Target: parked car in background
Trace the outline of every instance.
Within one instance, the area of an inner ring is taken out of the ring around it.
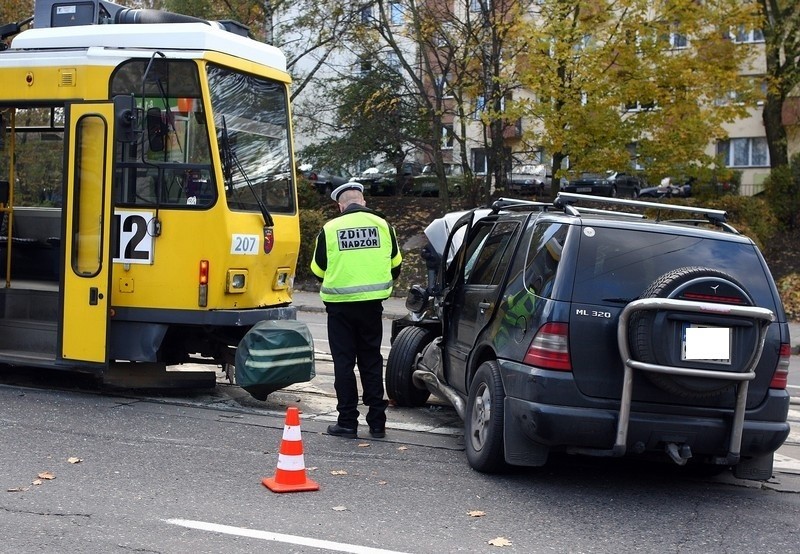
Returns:
[[[543,195],[547,182],[547,172],[546,167],[542,164],[524,164],[513,167],[508,175],[507,188],[509,193],[521,195]]]
[[[434,196],[438,197],[440,190],[438,178],[435,172],[435,168],[434,164],[426,164],[422,169],[420,175],[413,176],[411,187],[407,194],[418,196]],[[464,189],[465,185],[465,180],[463,166],[457,163],[451,163],[445,162],[444,166],[448,189],[450,195],[460,195]]]
[[[598,173],[583,173],[576,179],[570,180],[560,188],[563,192],[578,193],[609,197],[625,196],[630,197],[637,197],[642,189],[648,187],[646,181],[639,175],[631,173],[608,171],[602,174]]]
[[[580,174],[578,178],[574,179],[569,179],[567,183],[561,187],[563,192],[574,193],[588,194],[598,196],[613,197],[616,193],[613,182],[609,180],[607,174],[593,173],[585,172]]]
[[[676,183],[672,178],[668,177],[663,179],[659,185],[654,187],[650,187],[643,189],[639,192],[639,197],[644,198],[673,198],[671,197],[684,198],[692,196],[692,184],[691,179],[687,180],[681,184]]]
[[[335,188],[347,182],[351,179],[350,173],[346,171],[336,171],[326,168],[315,169],[311,164],[302,164],[298,167],[302,174],[315,189],[319,193],[325,195],[329,195]]]
[[[410,161],[402,164],[402,174],[398,179],[396,166],[386,163],[382,163],[377,166],[368,168],[359,176],[354,179],[364,185],[366,193],[376,196],[389,196],[402,193],[411,189],[414,177],[421,174],[422,166],[418,162]]]
[[[621,172],[612,172],[607,179],[611,180],[616,193],[611,196],[635,198],[639,196],[640,191],[649,187],[647,181],[640,174]]]

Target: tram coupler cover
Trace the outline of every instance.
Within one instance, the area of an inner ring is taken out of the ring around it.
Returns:
[[[313,339],[306,324],[293,320],[266,320],[256,324],[247,332],[238,345],[235,358],[235,383],[240,386],[258,400],[265,400],[269,394],[292,384],[309,381],[315,376]]]

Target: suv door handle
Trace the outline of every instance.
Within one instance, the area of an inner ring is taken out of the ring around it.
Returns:
[[[484,314],[491,306],[491,302],[487,302],[483,301],[485,302],[479,302],[478,305],[479,310],[481,314]]]

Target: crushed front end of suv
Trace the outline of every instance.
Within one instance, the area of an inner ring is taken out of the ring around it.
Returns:
[[[428,284],[413,286],[407,297],[408,316],[394,321],[386,378],[388,396],[401,406],[423,406],[431,393],[451,403],[464,421],[466,457],[474,469],[492,473],[508,466],[543,466],[554,452],[594,456],[658,458],[712,473],[732,468],[735,477],[762,480],[772,477],[773,454],[788,436],[789,395],[786,390],[790,350],[788,326],[779,295],[764,258],[753,241],[728,225],[724,211],[560,193],[553,204],[501,198],[488,208],[450,214],[433,222],[426,230],[428,242],[421,252],[428,269]],[[659,219],[644,218],[644,210],[659,210]]]

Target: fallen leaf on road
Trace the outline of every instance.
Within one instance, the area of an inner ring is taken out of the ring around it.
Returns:
[[[407,446],[406,446],[401,446],[396,449],[402,451],[409,449],[408,448]]]
[[[345,511],[348,509],[344,506],[336,506],[332,508],[332,510],[337,511]]]
[[[45,480],[51,480],[55,479],[55,475],[51,472],[47,471],[43,471],[45,472],[41,472],[36,476],[40,479]]]
[[[380,485],[385,485],[389,483],[386,481],[378,481],[379,486]]]
[[[31,482],[32,485],[37,485],[37,486],[42,484],[44,482],[40,479],[37,479]]]
[[[473,510],[468,512],[469,517],[482,517],[486,515],[487,514],[483,511],[477,510]]]
[[[69,457],[67,461],[69,462],[67,463],[75,464],[79,463],[83,461],[81,458],[75,457]]]
[[[501,547],[507,546],[511,546],[512,545],[511,541],[503,537],[498,537],[489,541],[488,542],[489,545]]]
[[[368,443],[359,443],[357,446],[360,448],[366,448],[370,447],[370,444]]]
[[[347,471],[343,470],[334,470],[330,472],[332,476],[333,475],[347,475]]]

